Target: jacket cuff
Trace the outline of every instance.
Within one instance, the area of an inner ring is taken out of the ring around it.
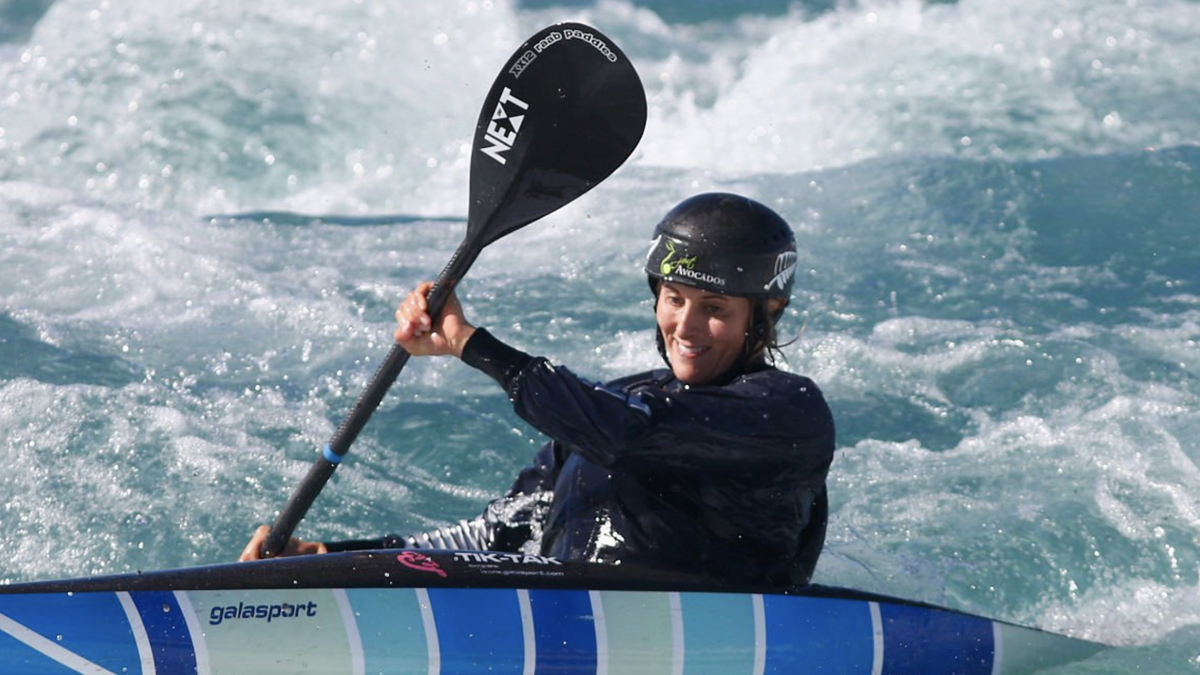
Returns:
[[[525,367],[533,361],[533,357],[500,341],[483,328],[477,328],[463,348],[462,357],[463,362],[485,373],[498,382],[506,392],[512,391],[512,385]]]

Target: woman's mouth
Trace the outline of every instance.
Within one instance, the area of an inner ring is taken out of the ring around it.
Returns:
[[[708,347],[687,345],[677,341],[676,340],[675,345],[676,352],[680,354],[680,356],[687,358],[696,358],[702,355],[709,349]]]

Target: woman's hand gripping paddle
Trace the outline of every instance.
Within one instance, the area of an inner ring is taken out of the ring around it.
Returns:
[[[584,24],[562,23],[540,30],[516,51],[498,77],[485,100],[474,136],[470,174],[470,201],[466,236],[434,283],[428,297],[430,316],[438,316],[450,294],[486,245],[570,203],[606,178],[627,159],[643,136],[647,106],[643,87],[630,61],[609,38]],[[349,414],[317,459],[276,520],[261,552],[263,557],[272,557],[283,551],[295,529],[411,356],[397,344],[388,354]]]

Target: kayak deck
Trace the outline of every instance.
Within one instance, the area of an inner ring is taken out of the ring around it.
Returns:
[[[201,675],[235,673],[433,673],[538,675],[552,673],[641,674],[887,673],[992,675],[1026,673],[1088,657],[1104,646],[923,604],[836,588],[814,586],[783,593],[746,589],[711,591],[699,581],[616,566],[565,563],[542,557],[466,552],[400,550],[328,555],[122,576],[16,585],[0,589],[0,673],[196,673]]]

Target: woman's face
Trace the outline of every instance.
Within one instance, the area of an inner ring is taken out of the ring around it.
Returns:
[[[665,343],[668,359],[675,377],[688,384],[701,385],[709,383],[732,367],[741,357],[752,312],[752,304],[750,299],[725,295],[673,283],[661,283],[655,312],[657,324]]]

